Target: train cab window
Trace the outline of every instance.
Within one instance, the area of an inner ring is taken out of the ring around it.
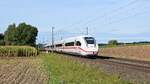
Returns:
[[[95,39],[92,37],[86,37],[84,38],[88,45],[89,44],[95,44]]]
[[[65,43],[65,46],[74,46],[74,42],[68,42],[70,43]]]
[[[76,46],[81,46],[81,42],[79,41],[77,41],[76,44]]]

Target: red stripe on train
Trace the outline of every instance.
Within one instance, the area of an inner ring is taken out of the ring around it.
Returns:
[[[76,46],[73,46],[69,47],[64,47],[62,48],[62,47],[58,49],[75,49],[77,48],[85,52],[96,52],[94,51],[87,51],[80,47]]]

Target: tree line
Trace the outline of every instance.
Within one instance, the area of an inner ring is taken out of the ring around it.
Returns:
[[[31,25],[24,23],[20,23],[17,27],[16,24],[10,24],[7,29],[4,33],[5,34],[0,34],[0,45],[22,45],[35,46],[36,44],[36,38],[38,34],[38,29],[35,27]]]

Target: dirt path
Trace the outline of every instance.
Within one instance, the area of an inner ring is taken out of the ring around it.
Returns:
[[[4,59],[0,59],[0,84],[45,84],[47,79],[47,76],[44,70],[43,68],[42,70],[41,61],[39,58],[8,58],[6,59],[5,57]]]

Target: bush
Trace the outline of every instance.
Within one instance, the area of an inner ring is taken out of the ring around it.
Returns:
[[[111,40],[107,43],[110,45],[117,45],[118,43],[118,41],[116,40]]]
[[[33,56],[37,56],[38,52],[36,48],[27,46],[0,46],[0,57],[26,57]]]

